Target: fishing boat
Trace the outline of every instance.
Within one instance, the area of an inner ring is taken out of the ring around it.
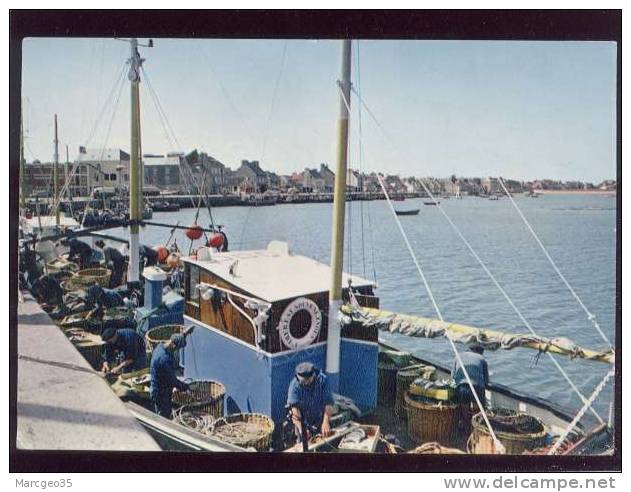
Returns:
[[[180,207],[176,202],[162,201],[158,200],[151,203],[151,207],[154,212],[164,212],[179,211]]]
[[[127,408],[165,449],[220,451],[246,451],[252,447],[216,434],[217,424],[229,417],[266,422],[269,439],[257,451],[297,451],[283,430],[287,421],[286,396],[296,365],[307,360],[325,371],[336,400],[332,437],[316,436],[305,445],[307,451],[419,452],[426,444],[450,452],[483,454],[494,453],[522,453],[597,454],[613,448],[613,430],[594,412],[588,414],[589,404],[577,414],[537,397],[491,382],[485,390],[489,406],[465,409],[453,404],[449,365],[398,351],[384,343],[379,334],[383,331],[421,338],[446,338],[454,350],[456,364],[460,360],[456,346],[475,341],[489,350],[507,349],[532,350],[553,357],[583,358],[586,364],[614,364],[614,350],[597,351],[581,347],[568,340],[489,330],[443,320],[437,307],[439,320],[384,311],[376,292],[376,282],[342,271],[351,87],[351,40],[342,41],[336,180],[330,266],[294,252],[286,242],[272,240],[265,249],[225,251],[213,246],[213,238],[182,258],[184,273],[182,296],[175,292],[164,295],[165,272],[153,267],[139,273],[139,224],[140,109],[138,89],[142,62],[136,39],[131,40],[130,67],[132,92],[130,172],[130,225],[128,283],[144,285],[144,304],[136,310],[137,330],[146,335],[150,329],[170,324],[190,328],[189,342],[178,356],[183,378],[195,381],[218,381],[222,387],[220,413],[202,432],[186,427],[186,417],[173,422],[131,402]],[[515,439],[529,442],[530,446],[515,446],[507,432],[496,434],[492,427],[523,416],[540,426]],[[418,214],[419,210],[396,211],[381,177],[379,182],[393,216]],[[191,241],[201,238],[201,226],[189,227]],[[591,397],[592,401],[612,376],[612,369]],[[424,204],[441,207],[426,188],[431,200]],[[399,387],[399,376],[408,378],[412,377]]]
[[[395,211],[396,215],[402,216],[413,215],[418,215],[418,214],[420,211],[420,209],[412,209],[408,210],[397,210]]]

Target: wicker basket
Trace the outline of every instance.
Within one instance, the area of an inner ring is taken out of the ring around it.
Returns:
[[[541,420],[533,416],[508,410],[499,409],[494,412],[487,413],[495,434],[506,450],[506,454],[519,455],[544,445],[548,432],[547,428]],[[477,413],[471,420],[472,432],[467,444],[468,452],[474,454],[495,454],[495,447],[485,422],[481,413]],[[502,423],[507,422],[519,423],[531,429],[521,432],[516,428],[514,432],[502,429]]]
[[[225,442],[246,448],[252,447],[259,451],[268,451],[271,445],[272,437],[274,426],[272,419],[265,415],[254,413],[242,413],[230,415],[215,421],[212,427],[211,435]]]
[[[396,375],[396,396],[394,410],[397,417],[401,419],[407,418],[407,413],[405,407],[405,394],[413,381],[420,377],[425,377],[429,380],[435,373],[435,367],[420,364],[419,365],[409,366],[398,371]]]
[[[404,399],[407,412],[407,421],[408,433],[411,439],[418,444],[429,442],[435,442],[449,446],[457,443],[457,428],[458,420],[461,414],[459,406],[448,402],[425,399],[418,401],[410,397],[406,391]]]
[[[196,410],[207,412],[215,419],[223,418],[224,410],[225,386],[219,382],[211,380],[195,381],[189,385],[190,391],[185,392],[177,390],[173,393],[172,399],[174,406],[183,406],[194,405]]]
[[[104,288],[108,288],[110,283],[111,271],[106,268],[89,268],[78,271],[72,278],[73,284],[83,287],[88,287],[96,283]]]
[[[397,373],[399,368],[396,364],[389,362],[378,362],[378,403],[383,406],[390,407],[394,406],[396,395],[396,391]]]
[[[168,324],[155,327],[147,331],[145,335],[145,338],[147,342],[147,348],[148,352],[152,352],[159,343],[169,340],[172,334],[179,334],[183,332],[185,328],[183,325],[173,324]]]

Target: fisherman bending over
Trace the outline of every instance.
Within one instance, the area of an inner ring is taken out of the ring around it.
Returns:
[[[484,349],[479,343],[471,343],[469,347],[468,351],[460,353],[460,357],[481,403],[486,409],[486,399],[485,390],[489,382],[488,365],[483,355]],[[463,404],[468,404],[475,403],[475,398],[468,383],[464,372],[456,359],[452,372],[452,376],[456,385],[456,402]]]
[[[105,261],[106,267],[112,271],[112,275],[110,281],[110,287],[116,287],[122,284],[125,270],[126,268],[126,258],[119,250],[113,247],[105,245],[104,241],[100,240],[95,242],[95,246],[102,250]]]
[[[186,337],[180,334],[174,334],[168,341],[158,344],[154,350],[151,358],[150,369],[150,375],[151,379],[150,388],[150,394],[156,413],[166,418],[171,418],[172,408],[172,397],[173,389],[177,388],[183,391],[188,391],[190,386],[176,377],[174,352],[186,346]]]
[[[100,308],[107,309],[124,305],[124,299],[119,293],[112,289],[106,289],[97,284],[94,284],[86,290],[86,305],[91,308]]]
[[[319,369],[309,362],[302,362],[295,367],[295,376],[290,383],[288,391],[287,406],[290,407],[292,421],[297,435],[302,439],[303,431],[303,426],[306,426],[306,434],[308,440],[311,436],[312,430],[326,437],[331,434],[330,417],[333,412],[333,398],[326,375]]]
[[[146,357],[146,348],[144,340],[135,330],[127,328],[123,329],[107,328],[102,332],[101,338],[106,342],[103,351],[103,361],[102,371],[105,373],[110,373],[114,374],[132,372],[145,368],[147,364]],[[122,362],[112,368],[110,366],[115,361],[117,352],[122,355]]]
[[[78,262],[80,268],[82,269],[87,268],[90,264],[93,252],[92,248],[86,243],[75,238],[70,239],[61,239],[61,245],[69,247],[68,260],[71,261]]]

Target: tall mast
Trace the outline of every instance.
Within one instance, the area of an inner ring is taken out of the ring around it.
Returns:
[[[68,191],[68,194],[70,189],[68,182],[69,173],[68,175],[69,167],[69,155],[68,144],[66,144],[66,157],[64,173],[64,185]]]
[[[55,146],[54,155],[53,181],[54,191],[53,195],[54,197],[55,211],[55,215],[56,225],[59,226],[60,224],[60,218],[59,195],[59,178],[58,174],[59,160],[58,139],[57,113],[54,116],[54,135],[55,137],[54,142]]]
[[[348,148],[349,114],[347,104],[350,105],[351,47],[351,40],[343,40],[341,52],[341,74],[339,83],[341,91],[339,102],[340,112],[337,127],[338,132],[337,145],[337,156],[333,209],[331,255],[331,283],[329,291],[329,303],[326,370],[329,378],[332,391],[337,393],[339,386],[340,345],[341,332],[340,319],[340,309],[342,302],[342,279],[343,257],[344,221],[346,194],[346,183]]]
[[[129,60],[130,66],[128,77],[131,83],[131,141],[129,174],[130,200],[129,211],[132,224],[130,228],[130,258],[128,270],[128,282],[134,283],[139,281],[139,226],[137,222],[141,219],[139,202],[141,193],[139,152],[140,146],[140,129],[139,125],[140,119],[139,93],[140,71],[143,61],[138,52],[138,40],[133,37],[130,41],[131,56]]]

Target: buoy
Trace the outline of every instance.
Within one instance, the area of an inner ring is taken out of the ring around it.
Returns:
[[[169,256],[169,252],[166,247],[158,245],[159,246],[154,246],[154,251],[156,251],[158,255],[158,259],[159,263],[164,263],[168,256]]]
[[[171,268],[175,268],[179,266],[180,262],[180,255],[176,253],[171,253],[168,257],[166,261],[167,265]]]
[[[202,237],[203,233],[201,226],[194,224],[189,227],[186,231],[186,235],[189,239],[194,240],[196,240]]]
[[[208,246],[213,247],[218,249],[222,246],[224,242],[224,238],[222,234],[218,233],[213,233],[208,242]]]

